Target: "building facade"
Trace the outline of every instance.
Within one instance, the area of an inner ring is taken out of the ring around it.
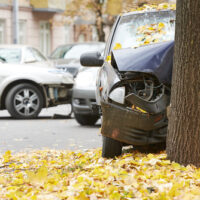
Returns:
[[[54,49],[59,45],[75,41],[74,40],[73,27],[70,23],[68,23],[66,18],[63,14],[66,6],[66,1],[64,0],[18,0],[19,6],[19,11],[18,15],[19,20],[18,27],[18,44],[27,44],[35,47],[41,50],[45,55],[49,55],[53,49]],[[0,44],[12,44],[14,36],[13,35],[13,20],[13,4],[12,0],[0,0]]]

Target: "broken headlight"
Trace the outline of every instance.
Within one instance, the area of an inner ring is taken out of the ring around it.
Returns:
[[[125,87],[120,87],[118,88],[117,88],[112,91],[111,92],[109,96],[109,98],[115,102],[122,104],[124,104],[125,98]]]
[[[161,83],[154,77],[149,75],[134,74],[137,75],[133,80],[129,80],[127,86],[127,94],[131,94],[133,93],[143,100],[151,102],[152,101],[154,101],[161,96],[164,92],[164,88],[163,84],[159,84]]]
[[[166,110],[166,108],[169,104],[170,98],[170,88],[168,88],[163,84],[160,83],[157,79],[157,78],[149,74],[136,74],[134,75],[138,75],[133,78],[133,80],[127,80],[125,81],[126,87],[126,95],[125,100],[127,106],[134,110],[138,110],[141,112],[146,113],[157,114],[162,112]]]

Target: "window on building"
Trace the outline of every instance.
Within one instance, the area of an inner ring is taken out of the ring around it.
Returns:
[[[43,54],[47,56],[48,55],[50,54],[51,50],[51,37],[50,24],[51,23],[47,22],[43,21],[45,22],[40,22],[40,48]]]
[[[26,33],[27,27],[26,28],[27,23],[26,20],[19,20],[19,44],[26,44],[27,42],[27,31]]]
[[[6,43],[5,42],[5,21],[2,19],[0,19],[0,44]]]

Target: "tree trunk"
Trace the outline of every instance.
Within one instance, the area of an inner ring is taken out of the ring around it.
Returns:
[[[175,42],[175,49],[174,62],[172,86],[171,101],[171,109],[169,119],[169,124],[167,140],[167,154],[169,159],[184,165],[193,164],[200,168],[200,0],[177,0],[177,7],[176,31]]]
[[[98,40],[104,42],[105,42],[105,37],[104,28],[103,17],[102,10],[102,6],[98,1],[98,0],[97,1],[96,6],[97,4],[96,16],[96,20],[95,24],[97,29]]]

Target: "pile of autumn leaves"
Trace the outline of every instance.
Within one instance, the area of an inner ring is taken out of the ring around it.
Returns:
[[[12,155],[10,150],[0,157],[0,199],[21,200],[88,200],[107,199],[112,200],[139,199],[148,200],[146,199],[167,200],[172,199],[189,200],[200,199],[200,170],[192,166],[183,167],[176,163],[171,163],[166,159],[166,153],[154,154],[143,154],[135,151],[123,154],[122,156],[115,159],[103,159],[101,156],[101,149],[96,150],[78,151],[74,152],[70,151],[45,150],[26,153],[19,153]]]

